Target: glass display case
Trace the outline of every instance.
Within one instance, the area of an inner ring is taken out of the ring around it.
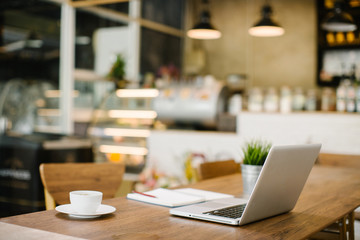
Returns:
[[[125,164],[127,173],[140,173],[145,166],[146,158],[148,153],[147,144],[147,138],[150,134],[151,129],[158,114],[153,109],[153,99],[158,96],[158,89],[117,89],[104,98],[98,109],[94,109],[92,121],[88,129],[88,134],[91,138],[93,142],[95,157],[95,162],[120,162]]]

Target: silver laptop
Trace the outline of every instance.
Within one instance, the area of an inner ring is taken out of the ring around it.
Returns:
[[[293,209],[297,201],[312,168],[320,151],[321,144],[308,144],[304,145],[273,146],[270,150],[264,165],[249,199],[233,198],[228,198],[216,200],[170,209],[170,214],[185,217],[234,225],[242,225],[284,213],[288,212]]]

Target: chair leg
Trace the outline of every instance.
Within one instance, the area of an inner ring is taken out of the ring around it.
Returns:
[[[329,226],[325,229],[320,232],[315,234],[308,239],[330,239],[349,240],[353,240],[355,239],[354,226],[355,216],[354,211],[347,215],[337,221],[333,224]]]
[[[352,212],[348,214],[347,218],[348,226],[348,236],[349,234],[348,239],[350,240],[354,240],[355,238],[354,228],[355,214],[353,210]]]
[[[338,221],[339,229],[339,239],[342,240],[347,240],[347,223],[346,225],[347,216],[346,216],[342,218]]]
[[[339,228],[340,234],[339,239],[343,239],[345,240],[350,239],[348,240],[353,240],[355,239],[354,228],[354,224],[355,218],[354,211],[351,212],[351,213],[339,220]]]

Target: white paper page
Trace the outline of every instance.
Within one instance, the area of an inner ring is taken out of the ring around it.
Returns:
[[[225,194],[211,191],[202,190],[191,188],[183,188],[174,190],[175,191],[191,195],[204,197],[206,201],[219,199],[228,198],[233,198],[234,196],[229,194]]]
[[[159,188],[153,190],[144,192],[144,194],[152,195],[153,197],[142,195],[138,193],[131,193],[127,194],[127,198],[130,199],[141,201],[154,204],[166,206],[171,207],[180,206],[201,202],[206,200],[203,196],[195,195],[184,193],[177,191],[171,190],[169,189]]]

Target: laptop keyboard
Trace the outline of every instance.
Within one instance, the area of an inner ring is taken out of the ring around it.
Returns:
[[[219,216],[236,219],[241,217],[246,205],[247,204],[243,204],[241,205],[237,205],[225,208],[213,210],[213,211],[205,212],[202,214],[205,214]]]

